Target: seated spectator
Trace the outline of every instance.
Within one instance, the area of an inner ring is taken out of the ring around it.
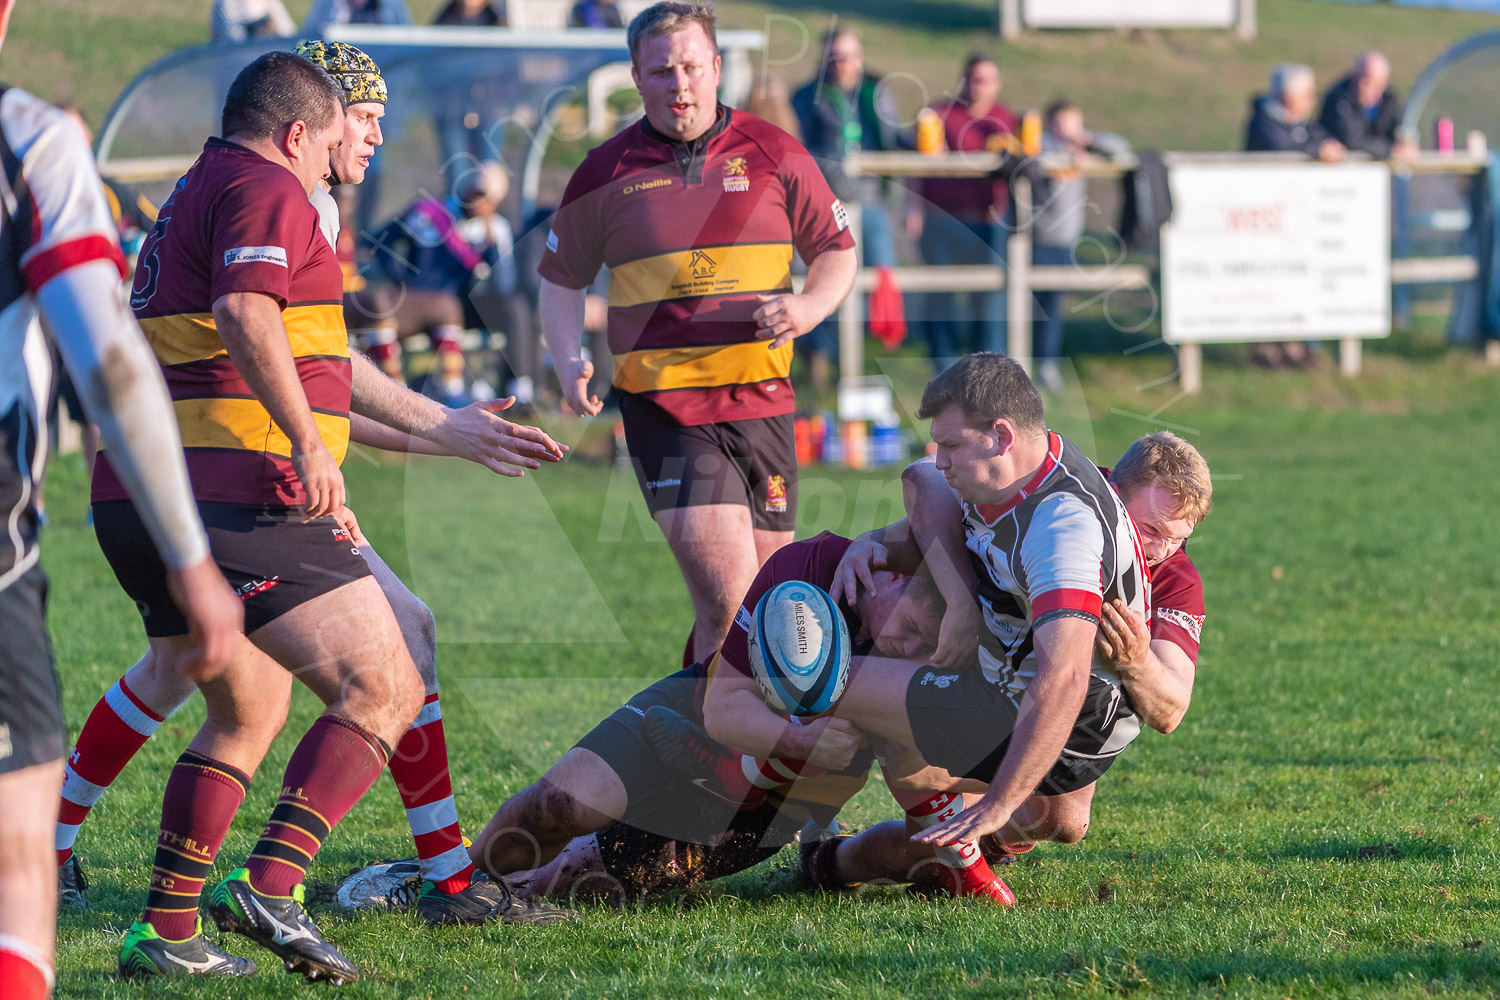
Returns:
[[[1416,152],[1416,144],[1396,138],[1403,111],[1401,99],[1389,86],[1391,68],[1388,59],[1379,51],[1367,51],[1357,59],[1350,73],[1333,86],[1324,99],[1319,123],[1348,149],[1362,150],[1379,159],[1406,156]]]
[[[512,230],[498,210],[510,187],[503,166],[489,161],[465,173],[458,182],[456,196],[443,200],[423,197],[383,229],[372,246],[376,266],[389,284],[375,284],[345,298],[346,324],[361,337],[369,354],[391,377],[402,378],[401,340],[421,332],[428,336],[438,360],[430,395],[454,403],[464,398],[466,369],[461,342],[463,330],[502,325],[504,300],[517,289]]]
[[[1074,247],[1084,231],[1088,213],[1087,180],[1077,172],[1041,176],[1033,200],[1035,209],[1032,221],[1033,263],[1039,266],[1067,266],[1074,263]],[[1057,99],[1046,109],[1042,148],[1042,155],[1070,159],[1075,167],[1081,167],[1092,154],[1112,158],[1129,153],[1131,144],[1116,134],[1086,130],[1082,110],[1070,101]],[[1064,386],[1057,360],[1062,354],[1064,292],[1058,291],[1033,292],[1033,355],[1038,359],[1037,372],[1039,385],[1051,392],[1061,392]]]
[[[907,221],[908,232],[918,233],[923,260],[930,266],[975,265],[1005,266],[1006,233],[1002,221],[1008,203],[1008,184],[988,177],[923,179],[918,189],[926,204],[925,216],[914,216]],[[957,97],[933,109],[941,119],[946,150],[954,152],[978,152],[1014,148],[1015,115],[998,100],[1004,82],[994,58],[973,54],[966,63]],[[925,299],[927,337],[931,356],[939,368],[972,351],[1006,352],[1005,294],[998,290],[968,293],[930,293]]]
[[[569,26],[573,28],[616,29],[625,27],[622,15],[615,0],[580,0],[571,7],[569,18]]]
[[[1247,125],[1245,151],[1299,151],[1328,163],[1343,159],[1346,148],[1321,125],[1309,118],[1317,103],[1315,76],[1311,68],[1301,64],[1281,63],[1273,69],[1270,80],[1270,93],[1252,98],[1252,113]]]
[[[508,15],[505,0],[450,0],[439,12],[432,23],[436,25],[476,26],[487,27],[508,27]]]
[[[413,22],[405,0],[315,0],[303,24],[302,33],[306,35],[321,35],[329,25],[357,24],[408,25]]]
[[[281,0],[215,0],[211,15],[211,40],[215,43],[230,43],[263,38],[291,36],[297,33],[296,25]]]

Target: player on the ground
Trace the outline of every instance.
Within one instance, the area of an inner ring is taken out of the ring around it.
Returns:
[[[1034,792],[1057,796],[1090,785],[1140,729],[1140,720],[1123,696],[1115,673],[1092,656],[1103,604],[1117,599],[1144,616],[1149,596],[1145,562],[1127,512],[1098,470],[1070,443],[1045,427],[1040,397],[1022,369],[1008,358],[982,353],[964,358],[928,383],[918,416],[931,420],[938,469],[964,500],[962,523],[981,581],[955,572],[961,562],[950,549],[934,560],[931,539],[916,525],[918,546],[948,603],[943,639],[953,642],[948,616],[962,617],[977,591],[984,614],[977,669],[923,667],[866,659],[854,674],[834,713],[889,744],[884,768],[889,783],[942,792],[983,791],[982,799],[966,808],[962,797],[952,797],[934,816],[912,817],[930,824],[916,840],[944,849],[938,857],[962,873],[970,871],[980,857],[978,838],[997,831],[1003,844],[1024,842],[1018,815]],[[716,740],[740,752],[772,756],[763,736],[776,719],[749,675],[721,670],[704,699],[707,730]],[[971,882],[969,889],[1007,903],[991,883]]]
[[[1166,734],[1177,727],[1190,704],[1205,608],[1201,578],[1183,545],[1212,507],[1212,486],[1207,463],[1193,446],[1170,432],[1159,432],[1135,440],[1112,470],[1102,470],[1121,497],[1137,529],[1151,579],[1151,621],[1117,601],[1103,605],[1096,654],[1114,671],[1132,707],[1145,723]],[[836,888],[867,881],[897,877],[909,854],[909,838],[915,831],[897,822],[877,825],[855,838],[825,845],[816,855],[804,855],[804,873],[813,884]],[[1032,794],[1011,824],[1024,839],[1076,843],[1087,833],[1096,781],[1058,795]],[[909,537],[887,529],[893,548],[867,537],[856,542],[839,571],[838,593],[853,594],[878,569],[922,559]],[[928,459],[907,468],[903,478],[912,519],[936,523],[961,517],[960,502]],[[980,841],[988,854],[1002,847],[997,837]]]
[[[539,268],[541,321],[569,407],[582,414],[597,415],[603,404],[587,393],[594,366],[581,353],[585,292],[603,265],[611,269],[608,333],[626,439],[645,498],[682,568],[696,619],[682,664],[706,658],[723,640],[738,602],[768,555],[792,539],[796,508],[797,472],[792,423],[791,342],[833,311],[851,288],[857,265],[844,211],[809,154],[785,133],[755,116],[718,104],[720,62],[711,7],[663,1],[638,14],[627,31],[633,76],[643,101],[644,120],[592,151],[569,182]],[[791,269],[794,251],[810,264],[804,292],[792,295]]]
[[[345,516],[359,550],[394,611],[401,633],[426,687],[423,709],[391,754],[390,768],[416,843],[421,876],[418,912],[432,923],[471,922],[497,917],[507,920],[557,919],[558,914],[512,905],[505,887],[485,879],[475,882],[461,834],[451,788],[435,666],[436,638],[432,612],[402,583],[363,538],[351,515]],[[149,652],[112,687],[89,714],[65,773],[56,840],[59,894],[64,905],[84,906],[86,885],[73,845],[88,813],[158,726],[197,690],[190,679],[168,672]],[[537,467],[537,446],[550,440],[537,429],[512,425],[487,411],[504,407],[504,401],[457,410],[441,428],[443,446],[402,433],[357,414],[351,418],[351,440],[373,446],[438,454],[458,454],[502,472],[507,461],[522,469]],[[330,157],[330,177],[340,183],[360,184],[376,146],[381,145],[380,120],[385,111],[386,86],[373,60],[356,48],[341,42],[312,42],[300,44],[296,52],[330,72],[345,92],[344,129],[341,145]],[[326,239],[336,245],[339,217],[326,179],[310,195]]]
[[[701,719],[702,691],[715,673],[750,668],[743,630],[734,629],[712,661],[682,670],[648,687],[586,735],[538,781],[504,802],[470,851],[478,867],[497,875],[530,871],[533,891],[552,891],[557,870],[537,873],[574,839],[604,830],[619,820],[646,836],[707,845],[730,833],[773,848],[788,842],[811,813],[823,826],[862,784],[871,755],[860,752],[864,740],[848,723],[835,719],[795,720],[777,716],[766,748],[794,762],[772,779],[744,772],[738,756],[714,773],[695,777],[675,775],[651,749],[650,726],[682,718]],[[930,582],[879,574],[874,592],[864,592],[848,611],[851,639],[861,655],[872,647],[890,656],[922,658],[932,650],[941,613]],[[797,579],[827,587],[850,540],[827,533],[780,548],[761,568],[743,602],[752,609],[762,594],[779,583]],[[618,828],[599,842],[607,871],[625,880],[621,851],[640,852]],[[778,793],[776,802],[766,806],[766,790],[792,782],[810,765],[820,773]],[[815,805],[788,808],[782,798]],[[768,833],[774,820],[779,833]],[[717,758],[721,748],[706,750]]]
[[[124,264],[100,179],[83,139],[62,112],[17,88],[0,88],[0,507],[10,526],[0,549],[0,678],[6,694],[0,707],[0,946],[0,995],[10,1000],[42,1000],[52,989],[56,899],[47,832],[53,821],[65,739],[58,682],[44,623],[47,581],[39,562],[36,494],[43,477],[47,444],[45,413],[51,381],[50,357],[37,316],[43,317],[73,376],[90,418],[98,424],[154,549],[160,552],[169,598],[184,617],[183,666],[190,671],[212,674],[232,656],[242,623],[240,605],[212,561],[202,525],[195,511],[165,388],[139,329],[119,301],[118,288]],[[0,0],[0,44],[4,41],[13,2]]]

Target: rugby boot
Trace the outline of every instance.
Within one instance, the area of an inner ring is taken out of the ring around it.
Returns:
[[[58,866],[57,880],[58,905],[59,909],[80,910],[88,908],[87,891],[88,883],[82,871],[75,851],[62,865]]]
[[[496,879],[476,871],[470,885],[457,893],[442,893],[431,880],[424,882],[416,904],[418,914],[431,925],[473,925],[497,920],[509,924],[544,924],[564,922],[575,919],[577,915],[540,899],[523,899],[502,879]]]
[[[979,847],[984,858],[991,866],[1013,864],[1019,855],[1028,853],[1036,847],[1036,842],[1016,843],[1006,843],[1000,840],[997,834],[991,833],[978,838]]]
[[[210,942],[202,932],[202,921],[199,917],[195,934],[184,941],[171,941],[160,937],[153,926],[145,922],[133,923],[124,940],[119,957],[119,971],[122,977],[129,979],[162,976],[202,975],[209,976],[249,976],[258,970],[253,960],[227,954]]]
[[[644,713],[642,730],[648,747],[668,770],[705,791],[744,810],[756,808],[764,802],[767,790],[754,786],[742,771],[741,757],[714,741],[701,726],[679,713],[664,706],[653,706]]]
[[[423,885],[420,864],[416,858],[397,861],[387,860],[374,863],[351,872],[339,885],[335,893],[335,903],[339,909],[349,912],[366,909],[408,908],[415,904]]]
[[[289,972],[301,973],[309,981],[325,980],[334,985],[357,982],[360,977],[356,967],[326,940],[303,908],[305,888],[300,884],[294,886],[289,897],[279,897],[260,893],[251,886],[248,869],[240,868],[214,888],[210,897],[209,912],[221,930],[241,934],[277,954]]]
[[[835,854],[842,843],[852,839],[851,835],[840,834],[826,839],[800,844],[798,872],[801,885],[808,889],[820,889],[831,892],[848,891],[855,889],[861,883],[848,883],[838,878]]]
[[[914,879],[908,891],[927,897],[944,895],[985,899],[1004,907],[1014,907],[1016,899],[1008,885],[983,861],[964,869],[955,868],[934,859],[921,865],[921,873]]]

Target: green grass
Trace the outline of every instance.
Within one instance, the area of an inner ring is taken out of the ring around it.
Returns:
[[[1494,997],[1500,990],[1500,869],[1496,699],[1497,481],[1488,461],[1500,448],[1492,404],[1500,378],[1453,354],[1417,365],[1380,355],[1356,384],[1323,372],[1272,377],[1210,362],[1204,399],[1175,401],[1169,387],[1139,388],[1165,373],[1161,358],[1086,362],[1085,381],[1051,415],[1105,461],[1153,425],[1181,427],[1207,454],[1217,475],[1215,511],[1191,544],[1210,602],[1195,701],[1182,727],[1169,738],[1147,732],[1102,781],[1091,835],[1080,847],[1045,845],[1006,872],[1021,902],[1015,911],[909,899],[892,889],[838,899],[793,890],[789,852],[690,901],[668,900],[624,913],[592,908],[575,927],[428,931],[407,914],[319,919],[367,975],[349,997],[566,996],[570,997],[1015,996]],[[442,463],[377,464],[358,454],[346,464],[357,511],[378,549],[437,609],[447,725],[460,816],[470,832],[621,699],[676,663],[689,608],[668,550],[640,513],[631,478],[610,466],[573,463],[515,483]],[[304,987],[274,971],[231,987],[193,983],[122,984],[112,976],[119,937],[142,903],[165,773],[202,716],[195,704],[169,722],[97,807],[78,844],[94,884],[92,910],[61,919],[59,997],[286,996]],[[84,528],[81,471],[70,456],[52,474],[46,558],[54,583],[51,619],[71,730],[141,648],[139,626]],[[410,852],[399,800],[384,778],[331,837],[311,875],[325,881],[366,860]],[[891,473],[814,471],[801,531],[867,528],[890,511]],[[276,776],[316,707],[304,696],[254,784],[221,856],[221,873],[247,852],[274,798]],[[893,814],[881,789],[867,787],[845,816],[861,826]]]

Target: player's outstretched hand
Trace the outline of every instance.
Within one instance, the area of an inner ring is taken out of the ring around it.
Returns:
[[[944,669],[955,669],[972,664],[977,659],[979,630],[982,626],[977,603],[973,601],[958,601],[947,605],[940,627],[938,645],[931,662],[934,666]]]
[[[437,430],[441,444],[456,456],[472,461],[504,476],[519,477],[527,470],[539,469],[542,462],[558,462],[567,450],[538,427],[510,422],[497,414],[515,404],[515,397],[480,401],[450,412]]]
[[[597,396],[588,395],[589,383],[594,373],[594,367],[591,361],[580,357],[564,359],[559,368],[558,373],[565,402],[579,416],[596,416],[602,411],[603,403]]]
[[[307,494],[305,513],[309,519],[330,515],[345,504],[346,494],[343,476],[336,460],[320,439],[312,446],[304,449],[293,445],[290,458],[295,471]]]
[[[1116,599],[1103,606],[1099,629],[1095,644],[1096,655],[1119,671],[1129,671],[1143,665],[1150,649],[1151,635],[1143,616],[1133,610],[1122,600]]]
[[[849,766],[858,750],[866,744],[864,733],[844,719],[825,717],[803,724],[803,738],[811,743],[811,749],[805,758],[809,764],[831,770],[841,770]]]
[[[813,329],[824,317],[817,306],[801,295],[786,293],[755,296],[760,305],[753,315],[757,323],[757,339],[771,340],[770,348],[779,348]]]
[[[887,546],[861,535],[853,541],[838,564],[830,591],[830,596],[849,607],[854,608],[860,586],[872,594],[875,590],[873,573],[886,568],[889,551]]]
[[[181,661],[188,676],[196,680],[211,680],[230,664],[238,650],[243,632],[243,605],[210,557],[179,570],[168,570],[167,581],[170,594],[187,621],[192,647]]]
[[[983,835],[1000,830],[1010,818],[1010,813],[1002,806],[992,801],[987,796],[970,805],[950,820],[920,832],[911,838],[915,842],[939,846],[960,844],[975,840]]]

